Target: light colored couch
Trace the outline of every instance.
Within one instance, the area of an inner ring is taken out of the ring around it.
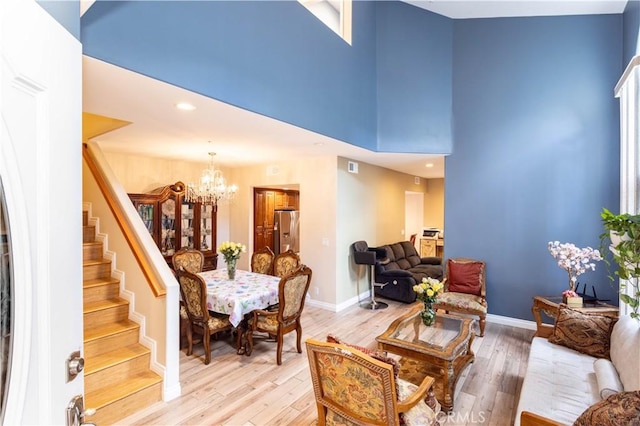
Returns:
[[[611,361],[604,359],[598,359],[557,344],[550,343],[546,338],[536,337],[532,341],[527,368],[522,386],[515,419],[515,426],[571,424],[589,407],[614,392],[640,390],[640,323],[628,316],[622,316],[614,326],[611,334],[610,345]]]

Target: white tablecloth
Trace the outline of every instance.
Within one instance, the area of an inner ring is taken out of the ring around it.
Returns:
[[[280,278],[273,276],[241,270],[236,270],[236,275],[234,281],[228,280],[226,268],[198,273],[204,279],[207,285],[207,306],[209,310],[230,315],[230,323],[236,327],[246,314],[256,309],[263,309],[270,305],[278,303],[278,286]]]

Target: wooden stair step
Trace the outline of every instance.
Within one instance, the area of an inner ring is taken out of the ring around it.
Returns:
[[[101,365],[99,370],[94,369],[94,365],[89,363],[92,370],[90,373],[85,372],[84,392],[89,393],[107,387],[119,386],[122,382],[149,371],[151,359],[149,350],[139,344],[137,345],[131,345],[127,348],[132,348],[136,346],[141,347],[141,349],[131,349],[129,353],[125,353],[122,348],[118,352],[112,351],[108,352],[96,357]]]
[[[99,241],[94,241],[90,242],[83,242],[83,260],[97,260],[103,258],[103,243]]]
[[[119,284],[119,280],[116,278],[110,277],[106,277],[104,278],[99,278],[89,279],[83,280],[83,288],[86,289],[94,287],[107,285],[112,284]]]
[[[146,347],[140,344],[135,344],[122,347],[96,356],[86,360],[84,372],[85,372],[85,376],[104,369],[111,367],[119,363],[125,362],[131,359],[145,355],[150,353],[150,350]]]
[[[146,371],[119,383],[118,386],[110,386],[91,392],[85,394],[85,407],[98,410],[95,415],[86,417],[86,421],[98,424],[112,424],[140,409],[149,405],[154,402],[160,401],[162,396],[162,381],[161,377],[150,371]]]
[[[88,280],[100,278],[106,278],[110,277],[111,273],[111,260],[102,258],[100,259],[95,259],[83,260],[83,279]]]
[[[123,321],[127,319],[129,314],[129,303],[126,299],[117,298],[113,299],[99,300],[84,304],[83,312],[84,328],[93,328],[103,324]]]
[[[91,279],[83,281],[83,299],[84,303],[90,303],[105,299],[115,299],[119,297],[119,286],[120,282],[118,279],[109,277],[110,278],[101,278]]]
[[[83,226],[83,243],[86,243],[95,241],[95,235],[96,231],[95,230],[95,226],[90,226],[87,225]]]
[[[128,320],[91,327],[84,326],[84,339],[85,359],[122,347],[138,343],[139,339],[139,324],[127,319]]]
[[[114,307],[119,307],[124,305],[128,306],[129,302],[124,299],[119,298],[115,299],[108,299],[84,304],[83,311],[85,314],[108,310]]]

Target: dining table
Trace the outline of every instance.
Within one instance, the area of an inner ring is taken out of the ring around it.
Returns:
[[[264,309],[279,302],[278,297],[278,289],[280,278],[275,276],[237,269],[234,280],[229,280],[226,268],[222,268],[198,273],[204,279],[207,288],[206,301],[208,310],[215,312],[229,315],[229,321],[238,330],[238,354],[249,354],[246,345],[246,335],[248,326],[246,316],[254,310],[259,309]]]

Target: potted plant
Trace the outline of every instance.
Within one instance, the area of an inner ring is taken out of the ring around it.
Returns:
[[[614,260],[618,266],[613,275],[608,275],[613,282],[616,276],[623,280],[620,286],[620,299],[632,309],[631,317],[640,320],[640,215],[633,215],[626,213],[614,214],[604,207],[601,216],[605,231],[600,237],[601,244],[600,248],[603,258],[607,249],[611,252]]]

